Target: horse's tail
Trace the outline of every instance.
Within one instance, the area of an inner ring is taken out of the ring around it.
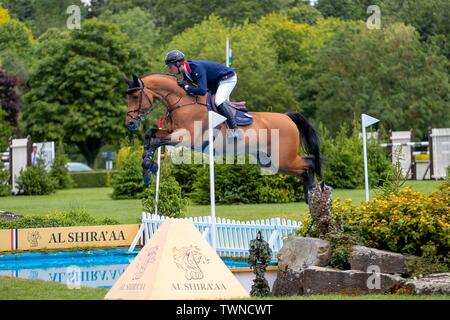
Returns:
[[[308,153],[314,157],[313,164],[314,162],[314,171],[318,177],[321,177],[321,168],[320,145],[319,138],[316,129],[308,122],[304,116],[297,112],[287,112],[287,114],[296,125],[299,131],[302,141],[306,148]]]

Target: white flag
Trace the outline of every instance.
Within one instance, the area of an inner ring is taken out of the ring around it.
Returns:
[[[211,124],[210,128],[214,128],[224,122],[227,118],[215,112],[211,111],[208,111],[212,113],[211,116],[212,122],[212,126]]]
[[[377,119],[368,115],[364,114],[362,114],[362,125],[363,127],[367,127],[372,125],[380,121]]]

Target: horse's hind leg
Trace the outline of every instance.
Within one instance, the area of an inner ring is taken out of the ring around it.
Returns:
[[[288,174],[294,176],[299,177],[302,181],[304,189],[304,194],[306,203],[308,203],[308,192],[314,183],[315,176],[314,171],[314,160],[312,156],[301,157],[297,155],[294,160],[284,164],[280,164],[280,172]]]

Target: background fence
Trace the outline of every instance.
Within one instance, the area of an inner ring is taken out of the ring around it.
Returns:
[[[301,227],[301,222],[277,218],[262,220],[245,221],[247,222],[220,218],[216,218],[217,238],[217,252],[220,256],[233,257],[248,257],[249,242],[257,237],[257,231],[261,231],[262,238],[269,243],[272,253],[274,259],[283,245],[283,241],[292,233],[297,229]],[[166,217],[153,214],[143,213],[142,223],[138,233],[130,247],[129,251],[133,251],[139,240],[143,244],[151,238]],[[211,228],[212,222],[210,216],[201,216],[188,218],[192,221],[202,235],[210,244],[212,243],[211,234]]]

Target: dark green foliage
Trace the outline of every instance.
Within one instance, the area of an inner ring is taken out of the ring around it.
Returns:
[[[358,121],[354,120],[351,130],[346,123],[342,124],[335,138],[332,138],[323,125],[319,126],[321,141],[321,152],[324,158],[324,181],[329,185],[335,188],[353,189],[363,187],[364,183],[363,149],[360,134],[361,130]],[[371,139],[367,139],[368,157],[369,181],[371,186],[380,186],[389,174],[392,165],[385,150],[379,146],[379,141]]]
[[[350,265],[348,261],[351,251],[352,245],[357,244],[352,236],[341,231],[337,232],[331,232],[327,234],[324,238],[329,241],[330,245],[330,257],[329,266],[337,269],[344,270],[350,270]]]
[[[17,83],[17,78],[14,76],[8,75],[0,69],[0,121],[6,120],[9,125],[13,126],[17,126],[18,122],[18,117],[21,107],[20,98],[15,90]],[[2,115],[4,111],[4,116]],[[1,148],[1,142],[0,145]]]
[[[112,195],[112,199],[137,199],[141,198],[141,194],[144,190],[144,186],[142,174],[142,153],[140,148],[134,148],[127,157],[117,164],[117,171],[112,176],[111,186],[114,188]]]
[[[71,172],[70,175],[74,182],[74,188],[91,188],[104,187],[108,187],[108,176],[112,174],[110,171],[95,171],[91,172]]]
[[[124,85],[122,81],[123,76],[143,70],[146,63],[145,56],[138,45],[131,42],[127,36],[119,30],[118,26],[93,19],[88,21],[84,21],[82,29],[69,32],[60,32],[52,30],[42,38],[35,54],[39,60],[31,75],[30,83],[32,90],[26,95],[23,116],[24,128],[36,139],[54,140],[63,137],[66,144],[75,144],[86,159],[88,164],[92,166],[101,147],[116,141],[125,134],[124,118],[126,102],[122,89]]]
[[[74,182],[66,166],[64,166],[68,163],[68,158],[64,151],[64,147],[62,143],[59,143],[57,147],[55,159],[53,163],[51,168],[50,175],[57,183],[57,189],[65,189],[73,187]]]
[[[187,196],[194,191],[194,183],[197,179],[197,172],[201,167],[200,165],[186,164],[181,164],[177,165],[173,165],[171,172],[181,187],[181,191],[183,195]]]
[[[79,5],[82,17],[83,18],[85,14],[85,8],[81,0],[2,0],[0,3],[3,3],[9,10],[12,16],[28,23],[31,27],[35,35],[39,36],[45,32],[49,28],[55,27],[58,28],[62,28],[66,26],[66,22],[69,16],[66,12],[68,7],[71,5]]]
[[[300,3],[295,6],[283,11],[288,17],[290,19],[298,23],[306,23],[312,25],[316,23],[319,19],[323,19],[321,12],[314,7],[306,3]]]
[[[9,173],[4,167],[3,163],[1,161],[0,164],[0,197],[3,196],[7,196],[11,195],[11,187],[9,184]]]
[[[366,20],[369,15],[367,11],[368,6],[380,4],[383,1],[379,0],[319,0],[316,7],[325,17],[339,17],[345,19],[362,20]]]
[[[431,256],[423,255],[422,257],[418,257],[412,256],[408,259],[407,263],[407,267],[408,273],[411,277],[424,276],[430,274],[441,273],[445,273],[450,271],[450,259],[447,257]]]
[[[34,167],[29,167],[25,170],[21,170],[19,177],[17,179],[17,183],[19,194],[26,195],[45,195],[50,194],[55,192],[57,187],[57,181],[53,179],[50,175],[46,170],[42,162],[38,161],[38,165]]]
[[[5,116],[6,114],[0,107],[0,152],[2,152],[6,151],[9,145],[9,139],[11,136],[13,132],[13,127],[5,120]]]
[[[256,277],[253,281],[254,283],[252,286],[250,294],[253,296],[257,296],[262,297],[271,296],[270,287],[264,275],[266,271],[266,268],[269,264],[271,260],[272,252],[269,245],[262,237],[260,231],[258,231],[257,238],[250,241],[249,248],[249,254],[248,261]]]
[[[81,226],[104,225],[112,225],[119,224],[119,222],[110,218],[96,219],[84,210],[78,209],[72,209],[62,212],[55,212],[45,215],[25,216],[16,220],[8,220],[0,219],[0,229],[9,229],[32,228],[59,227]]]
[[[317,93],[306,98],[305,103],[312,106],[316,110],[315,119],[322,122],[335,135],[342,122],[349,122],[353,114],[367,113],[379,119],[384,126],[397,130],[406,130],[413,128],[420,137],[428,126],[437,127],[445,127],[449,122],[449,84],[446,60],[435,47],[422,43],[417,32],[411,27],[398,23],[384,25],[382,29],[374,31],[367,29],[363,23],[357,27],[353,27],[338,31],[334,37],[317,54],[313,79],[306,83],[306,90]]]
[[[282,203],[300,201],[302,198],[302,187],[299,179],[284,175],[261,175],[259,166],[255,164],[219,164],[215,166],[215,184],[216,188],[215,193],[217,203],[229,204],[234,203]],[[200,204],[208,204],[210,200],[209,167],[199,167],[193,186],[194,188],[191,199]]]
[[[161,174],[159,187],[158,214],[161,215],[174,218],[180,218],[184,217],[187,211],[188,199],[183,196],[180,185],[172,174],[172,168],[169,157],[165,157],[161,164]],[[155,202],[156,180],[156,176],[152,181],[152,182],[144,191],[142,198],[143,211],[150,213],[155,213]]]

